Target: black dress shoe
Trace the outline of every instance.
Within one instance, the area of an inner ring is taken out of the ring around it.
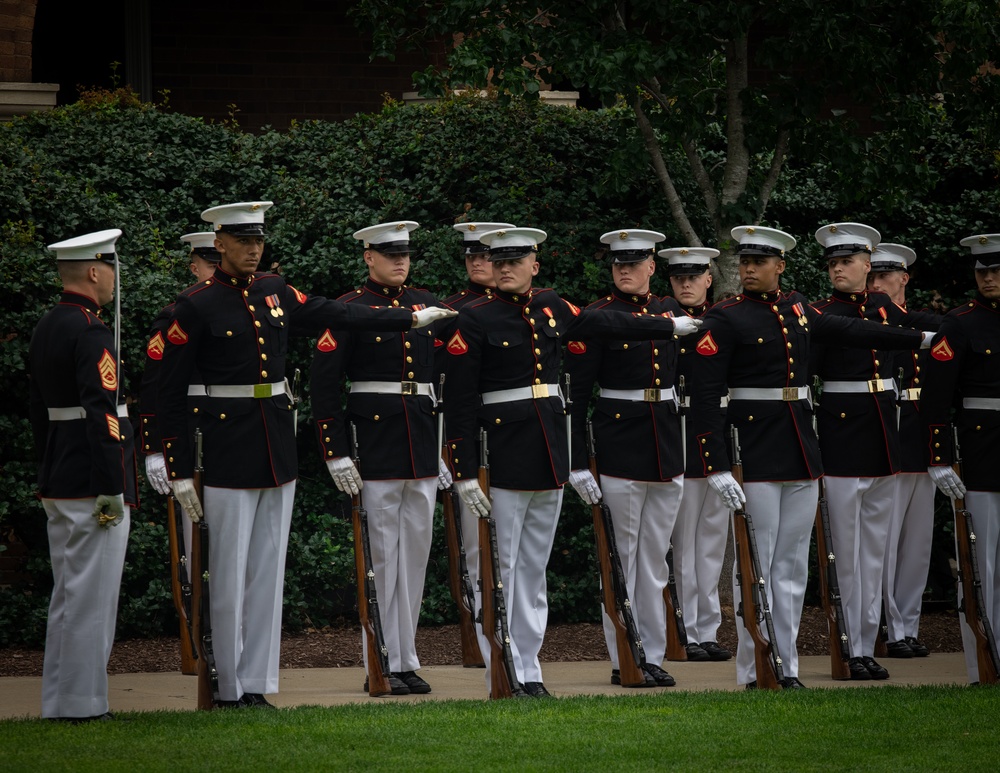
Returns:
[[[244,693],[240,701],[243,707],[250,708],[259,708],[276,710],[275,706],[267,701],[263,694],[249,693]]]
[[[929,649],[922,643],[914,637],[906,636],[905,641],[909,646],[915,657],[927,657],[929,654]]]
[[[758,681],[754,680],[744,685],[745,686],[745,690],[756,690],[757,688],[757,682]]]
[[[530,696],[536,698],[548,698],[553,697],[546,689],[543,683],[539,682],[525,682],[523,685],[524,691]]]
[[[889,672],[875,661],[871,656],[863,656],[862,660],[872,679],[877,680],[884,680],[889,678]]]
[[[651,663],[644,663],[643,668],[650,677],[655,681],[655,685],[659,687],[670,687],[676,684],[675,680],[670,674],[660,667]]]
[[[408,688],[410,693],[415,694],[427,694],[431,692],[431,686],[413,671],[399,672],[392,675],[397,678]]]
[[[642,683],[627,685],[630,688],[640,688],[655,687],[657,686],[655,680],[650,676],[648,672],[643,670],[644,680]],[[620,669],[612,669],[611,678],[611,685],[621,685]],[[645,670],[645,665],[643,667]]]
[[[408,686],[394,675],[390,674],[387,680],[390,687],[390,695],[407,695],[411,692]],[[369,690],[369,678],[366,676],[363,686],[363,691],[368,692]]]
[[[850,677],[853,680],[870,680],[872,677],[862,658],[858,657],[849,658],[848,665],[849,665]]]
[[[220,699],[218,700],[213,700],[213,708],[218,709],[235,709],[242,708],[243,706],[242,700],[224,700]]]
[[[71,724],[83,724],[93,722],[97,722],[110,721],[114,720],[114,715],[110,712],[105,712],[105,713],[88,717],[63,717],[51,718],[53,721],[64,722]]]
[[[897,658],[912,658],[915,654],[907,641],[902,640],[886,643],[886,653],[888,657]]]
[[[702,650],[706,653],[711,661],[725,661],[731,659],[732,654],[729,650],[715,642],[703,642],[700,646]]]
[[[710,660],[710,656],[702,646],[696,643],[691,642],[685,646],[688,662],[704,662]]]
[[[807,689],[805,685],[799,681],[798,677],[787,677],[782,680],[783,689]]]

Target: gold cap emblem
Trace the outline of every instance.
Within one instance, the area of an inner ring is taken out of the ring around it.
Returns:
[[[685,255],[688,254],[688,249],[686,248],[681,248],[679,252],[680,252],[681,255]]]
[[[745,228],[745,232],[748,234],[753,234],[755,233],[755,229],[753,226],[749,226]]]
[[[832,225],[830,226],[829,227],[829,231],[832,233],[836,233],[838,229],[837,225]]]
[[[984,245],[988,244],[988,238],[984,235],[979,237],[979,244]]]
[[[255,203],[251,205],[250,210],[254,212],[255,212],[260,209],[260,205]]]
[[[467,227],[469,231],[473,231],[477,230],[477,225],[475,224],[471,224]]]
[[[628,232],[626,231],[620,231],[618,235],[619,239],[622,240],[627,240],[628,238]]]
[[[405,223],[399,223],[395,226],[395,230],[399,231],[400,230],[404,230],[406,226],[405,227]]]

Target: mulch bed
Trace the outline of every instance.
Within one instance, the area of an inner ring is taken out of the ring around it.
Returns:
[[[342,626],[307,631],[283,636],[281,662],[282,668],[317,668],[358,667],[362,666],[360,628],[345,621]],[[540,657],[543,662],[596,661],[608,660],[602,628],[598,623],[549,625]],[[109,665],[109,673],[168,672],[180,669],[178,642],[175,638],[119,641],[114,646]],[[461,665],[461,655],[458,625],[419,628],[417,634],[417,649],[423,665]],[[957,611],[926,612],[921,618],[920,639],[933,652],[958,652],[962,649]],[[821,607],[806,607],[803,612],[798,644],[800,655],[825,655],[829,653],[826,622]],[[42,650],[0,649],[0,677],[41,675],[43,654]],[[736,651],[736,630],[731,607],[723,609],[724,619],[719,632],[719,643]]]

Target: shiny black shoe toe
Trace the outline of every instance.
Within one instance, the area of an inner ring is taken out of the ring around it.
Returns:
[[[796,677],[787,677],[782,680],[782,685],[783,689],[807,689],[805,685]]]
[[[870,680],[872,677],[862,658],[859,657],[849,658],[848,664],[850,673],[850,678],[853,680]]]
[[[409,695],[411,691],[408,686],[394,675],[390,674],[387,679],[390,689],[390,694],[398,696],[403,695]],[[367,693],[369,690],[369,678],[366,676],[363,686],[363,691]]]
[[[243,706],[242,700],[223,700],[213,700],[213,708],[218,709],[235,709],[242,708]]]
[[[397,678],[408,688],[410,693],[415,694],[427,694],[432,691],[430,685],[413,671],[394,673],[393,676]]]
[[[906,636],[905,641],[909,646],[915,657],[927,657],[929,654],[929,648],[914,637]]]
[[[276,709],[274,705],[267,701],[263,694],[249,693],[244,693],[240,701],[243,707],[249,708]]]
[[[552,697],[545,687],[543,683],[539,682],[525,682],[523,685],[524,691],[530,696],[536,698],[548,698]]]
[[[746,691],[747,690],[756,690],[757,688],[757,682],[758,681],[754,680],[744,685]]]
[[[656,687],[657,685],[653,677],[648,672],[644,670],[644,682],[627,686],[631,688],[641,688]],[[620,673],[620,669],[612,669],[611,678],[611,685],[622,685]],[[643,667],[645,670],[645,665]]]
[[[675,679],[670,674],[660,667],[654,664],[648,663],[644,663],[643,668],[646,672],[655,682],[656,686],[661,687],[671,687],[676,685]]]
[[[725,661],[731,659],[732,655],[731,651],[715,642],[703,642],[700,646],[707,655],[711,661]]]
[[[705,662],[710,660],[710,656],[702,646],[696,643],[690,642],[685,647],[688,662]]]
[[[879,664],[871,656],[863,656],[862,660],[872,679],[877,680],[884,680],[889,678],[889,672]]]
[[[910,646],[907,641],[903,640],[886,643],[886,653],[888,657],[897,658],[912,658],[916,655]]]

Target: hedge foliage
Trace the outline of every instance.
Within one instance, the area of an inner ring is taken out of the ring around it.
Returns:
[[[520,102],[502,106],[489,99],[461,97],[419,107],[388,102],[380,113],[340,123],[304,122],[283,133],[246,134],[234,126],[209,124],[118,93],[91,93],[79,103],[0,125],[0,263],[8,293],[0,312],[0,355],[6,399],[0,409],[0,535],[18,538],[31,548],[30,584],[0,590],[0,645],[42,643],[50,579],[43,512],[33,493],[36,459],[27,419],[27,349],[32,328],[59,293],[54,263],[44,245],[92,230],[122,228],[122,357],[128,385],[137,389],[148,327],[157,313],[188,282],[186,250],[178,236],[205,227],[198,214],[209,206],[241,200],[272,200],[266,261],[301,289],[333,297],[358,284],[365,274],[353,230],[395,218],[416,220],[412,281],[444,296],[465,284],[458,234],[450,227],[459,220],[503,220],[547,230],[538,284],[557,287],[571,301],[585,304],[608,288],[608,271],[597,259],[600,233],[620,227],[654,227],[675,245],[679,238],[658,195],[627,110],[582,111]],[[793,158],[765,222],[792,232],[801,242],[788,271],[789,283],[818,298],[827,287],[812,234],[822,222],[861,219],[881,229],[884,239],[913,245],[921,256],[914,297],[925,306],[936,289],[950,306],[964,298],[972,281],[956,242],[964,235],[997,229],[996,149],[977,136],[956,134],[942,111],[938,131],[927,139],[919,182],[901,180],[889,206],[840,177],[819,143],[809,158]],[[307,394],[299,414],[300,478],[289,550],[284,621],[290,630],[354,619],[353,560],[347,505],[332,486],[314,447]],[[164,503],[142,480],[142,506],[134,513],[117,630],[122,638],[171,634],[177,629],[170,596]],[[599,607],[589,510],[569,493],[548,570],[552,621],[598,620]],[[444,539],[438,517],[422,617],[425,624],[455,620],[447,585]],[[289,360],[306,371],[311,341],[296,340]],[[891,159],[891,138],[874,137],[872,159]],[[698,198],[693,186],[681,184],[681,193],[698,222]],[[653,291],[667,293],[666,281],[658,274]],[[681,170],[684,158],[677,150],[670,160]]]

